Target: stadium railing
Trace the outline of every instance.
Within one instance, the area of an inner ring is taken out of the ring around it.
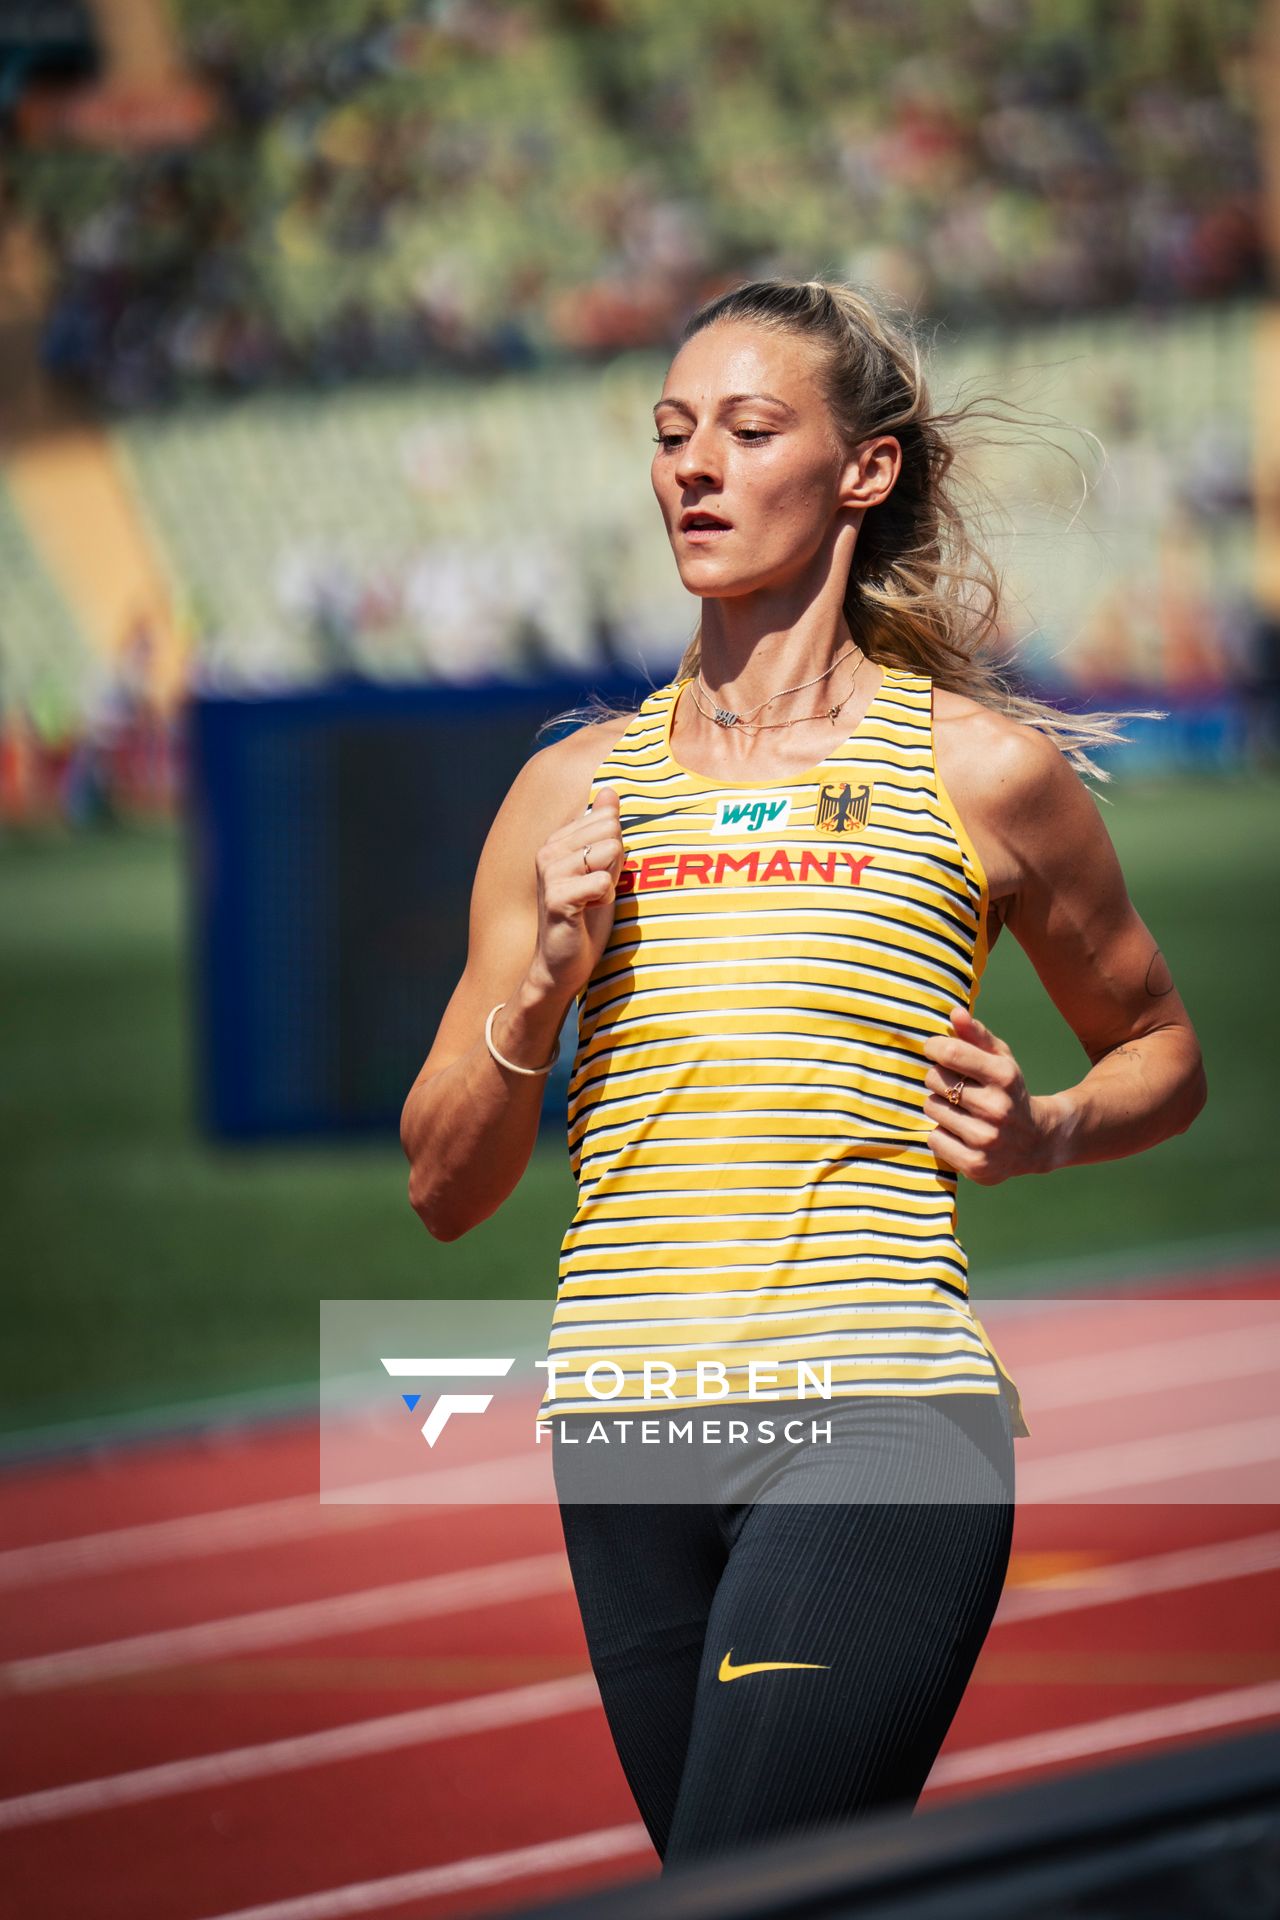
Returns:
[[[558,1902],[507,1910],[525,1920],[771,1920],[1067,1920],[1067,1916],[1162,1920],[1266,1920],[1280,1913],[1280,1726],[1256,1733],[1172,1750],[923,1810],[884,1816],[698,1862],[632,1886],[610,1888]]]

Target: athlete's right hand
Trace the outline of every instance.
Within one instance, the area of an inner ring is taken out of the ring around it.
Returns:
[[[556,993],[572,999],[584,987],[607,941],[614,919],[616,885],[624,858],[619,815],[619,795],[612,786],[599,787],[589,811],[551,834],[537,853],[538,934],[530,975]],[[589,848],[590,871],[584,864],[584,851]]]

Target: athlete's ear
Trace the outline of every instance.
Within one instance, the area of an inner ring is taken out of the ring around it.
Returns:
[[[882,503],[888,496],[897,480],[902,464],[902,453],[899,441],[894,436],[876,436],[860,443],[853,451],[842,472],[839,503],[844,507],[864,510]]]

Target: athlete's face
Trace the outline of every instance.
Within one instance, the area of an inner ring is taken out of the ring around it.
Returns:
[[[821,385],[820,348],[799,334],[749,323],[722,321],[702,330],[682,347],[671,364],[654,416],[657,441],[651,476],[684,586],[703,598],[800,590],[828,566],[842,527],[849,557],[865,505],[866,461],[840,444]],[[896,450],[896,441],[865,444]]]

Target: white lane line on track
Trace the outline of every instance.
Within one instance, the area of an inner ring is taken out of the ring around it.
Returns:
[[[928,1786],[941,1787],[1044,1767],[1140,1745],[1243,1723],[1280,1717],[1280,1681],[1272,1681],[1083,1724],[1048,1730],[940,1757],[929,1778]]]
[[[216,1917],[220,1920],[347,1920],[348,1916],[373,1912],[395,1905],[507,1882],[642,1853],[654,1854],[646,1828],[638,1822],[567,1837],[498,1854],[483,1855],[378,1880],[362,1882],[261,1905]]]
[[[314,1493],[149,1522],[0,1551],[0,1590],[63,1577],[157,1563],[170,1559],[202,1557],[305,1538],[340,1529],[368,1529],[402,1522],[420,1499],[419,1513],[433,1514],[451,1504],[481,1504],[500,1498],[504,1503],[547,1492],[546,1465],[537,1456],[521,1453],[474,1465],[355,1486],[349,1502],[321,1502]],[[1110,1399],[1121,1391],[1127,1398],[1241,1378],[1276,1370],[1278,1358],[1268,1325],[1152,1344],[1117,1355],[1078,1356],[1019,1370],[1019,1387],[1028,1410],[1061,1411]],[[1132,1443],[1163,1448],[1164,1441],[1146,1442]]]
[[[378,1505],[378,1496],[404,1491],[404,1481],[370,1483],[354,1490],[366,1504],[324,1503],[311,1494],[130,1526],[0,1552],[0,1589],[89,1572],[104,1572],[256,1546],[278,1546],[334,1528],[362,1528],[403,1522],[414,1512],[420,1519],[451,1518],[451,1505],[474,1492],[481,1504],[492,1491],[494,1474],[506,1500],[520,1502],[523,1492],[545,1492],[545,1463],[521,1452],[479,1466],[445,1470],[449,1503]],[[1280,1420],[1269,1418],[1181,1432],[1022,1461],[1017,1466],[1018,1503],[1091,1500],[1130,1486],[1152,1486],[1173,1478],[1280,1460]]]
[[[315,1492],[208,1512],[180,1516],[0,1551],[0,1590],[47,1580],[284,1543],[340,1530],[356,1530],[452,1516],[452,1507],[492,1502],[517,1503],[547,1488],[547,1468],[537,1456],[517,1454],[475,1465],[353,1486],[347,1502],[322,1502]]]
[[[1280,1418],[1275,1416],[1184,1430],[1029,1460],[1017,1468],[1017,1494],[1019,1505],[1058,1502],[1100,1501],[1129,1489],[1167,1485],[1247,1466],[1280,1463]],[[1220,1488],[1215,1495],[1204,1491],[1197,1497],[1227,1504],[1226,1490]],[[1280,1498],[1280,1476],[1272,1479],[1271,1499]],[[1255,1491],[1247,1496],[1250,1504],[1259,1504],[1262,1496]]]
[[[1280,1681],[982,1746],[939,1758],[924,1791],[1034,1770],[1144,1744],[1280,1715]],[[381,1880],[355,1883],[216,1916],[216,1920],[342,1920],[437,1894],[513,1880],[530,1874],[652,1849],[643,1826],[620,1826],[503,1854],[480,1856]]]
[[[0,1665],[0,1693],[29,1693],[271,1648],[378,1629],[384,1626],[572,1590],[568,1564],[561,1550],[321,1598],[23,1658]],[[1092,1569],[1088,1586],[1080,1587],[1069,1573],[1005,1591],[997,1617],[1002,1624],[1272,1571],[1280,1564],[1280,1530]]]
[[[1120,1603],[1127,1600],[1234,1580],[1280,1569],[1280,1530],[1181,1550],[1126,1562],[1102,1563],[1090,1568],[1083,1586],[1078,1574],[1057,1575],[1005,1590],[996,1615],[996,1624],[1009,1624]]]
[[[325,1764],[356,1760],[397,1750],[600,1708],[600,1697],[593,1674],[587,1673],[426,1707],[246,1747],[192,1757],[109,1776],[46,1789],[0,1801],[0,1832],[157,1799],[174,1793],[225,1786]]]
[[[0,1666],[0,1692],[31,1692],[235,1654],[377,1629],[385,1626],[572,1590],[566,1555],[562,1551],[472,1567],[401,1582],[16,1660]]]
[[[42,1790],[0,1802],[0,1831],[158,1798],[170,1794],[349,1759],[592,1707],[600,1702],[593,1675],[587,1674],[527,1687],[511,1689],[225,1753],[192,1757],[122,1774]],[[1069,1612],[1074,1605],[1092,1607],[1156,1592],[1232,1579],[1273,1569],[1280,1557],[1280,1533],[1117,1565],[1105,1570],[1112,1584],[1105,1588],[1090,1586],[1064,1595],[1059,1578],[1005,1596],[995,1623],[1027,1616],[1019,1610],[1044,1594],[1046,1612]],[[1223,1698],[1244,1697],[1244,1689]]]
[[[1280,1304],[1252,1302],[1235,1304],[1266,1312],[1256,1325],[1203,1331],[1146,1345],[1074,1355],[1024,1368],[1023,1401],[1035,1411],[1049,1412],[1187,1387],[1196,1387],[1280,1371]],[[1132,1302],[1123,1302],[1124,1311],[1133,1313]]]

